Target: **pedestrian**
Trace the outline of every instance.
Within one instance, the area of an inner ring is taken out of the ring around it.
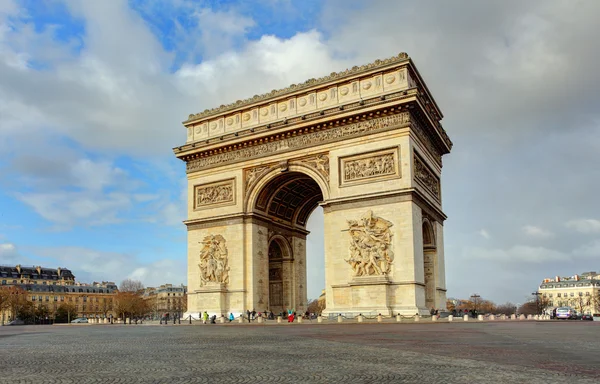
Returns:
[[[251,313],[249,309],[248,309],[246,313],[247,313],[248,324],[249,323],[251,322]]]
[[[234,320],[234,316],[233,313],[230,313],[229,318],[229,322],[232,322]]]
[[[209,320],[209,316],[206,310],[203,315],[203,324],[207,324],[208,318]]]
[[[251,315],[252,315],[252,320],[255,320],[256,316],[256,312],[253,308]]]

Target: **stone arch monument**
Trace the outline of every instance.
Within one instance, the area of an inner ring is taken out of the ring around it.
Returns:
[[[446,299],[443,244],[443,223],[446,217],[442,211],[440,179],[443,155],[450,152],[452,143],[441,125],[442,114],[411,59],[404,53],[397,56],[340,72],[192,115],[183,123],[187,131],[187,143],[174,149],[175,155],[187,164],[188,193],[188,313],[207,312],[221,314],[270,310],[277,313],[289,307],[301,313],[307,307],[306,239],[309,234],[306,225],[311,212],[320,205],[324,212],[326,313],[426,314],[431,307],[444,308]]]

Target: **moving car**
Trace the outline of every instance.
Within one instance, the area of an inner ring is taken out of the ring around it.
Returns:
[[[556,309],[556,318],[559,319],[577,319],[577,316],[576,311],[569,307],[560,307]]]
[[[86,318],[79,318],[72,320],[71,323],[88,323],[88,319]]]
[[[7,325],[24,325],[24,321],[19,319],[16,319],[11,321],[7,323],[5,324]]]
[[[592,315],[588,314],[584,314],[581,316],[581,320],[593,321],[593,319]]]

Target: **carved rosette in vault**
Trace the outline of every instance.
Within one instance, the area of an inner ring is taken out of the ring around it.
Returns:
[[[227,284],[229,280],[228,251],[226,245],[226,241],[222,235],[210,235],[205,237],[201,243],[203,245],[200,254],[200,263],[198,264],[200,271],[201,286],[204,286],[210,283]]]
[[[389,228],[393,226],[391,222],[379,217],[373,215],[372,211],[368,211],[360,220],[348,220],[348,230],[350,237],[349,258],[345,260],[352,268],[354,277],[371,276],[387,276],[390,272],[394,257],[393,251],[391,249],[391,242],[392,234]]]

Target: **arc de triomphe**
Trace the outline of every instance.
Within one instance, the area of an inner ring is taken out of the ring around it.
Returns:
[[[444,308],[446,299],[443,241],[443,223],[446,217],[442,211],[440,178],[443,155],[450,152],[452,143],[441,124],[442,114],[411,59],[403,53],[395,57],[340,72],[192,115],[183,123],[187,131],[187,143],[174,149],[175,156],[186,162],[188,192],[188,313],[206,311],[217,314],[240,313],[248,309],[282,311],[288,307],[302,313],[307,307],[306,239],[309,234],[306,224],[310,214],[320,204],[324,209],[326,313],[399,313],[409,315],[428,312],[431,307]]]

